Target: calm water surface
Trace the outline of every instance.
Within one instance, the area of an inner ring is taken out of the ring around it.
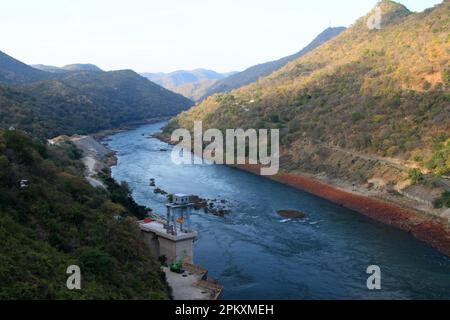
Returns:
[[[233,212],[225,218],[197,212],[192,215],[192,228],[199,232],[199,238],[195,245],[195,263],[207,267],[211,276],[219,280],[225,286],[224,299],[400,299],[450,299],[450,259],[404,232],[389,227],[369,219],[359,214],[304,192],[239,170],[217,165],[175,166],[170,159],[170,146],[149,136],[161,128],[164,123],[158,123],[110,136],[109,146],[118,152],[118,164],[112,170],[114,178],[119,181],[127,181],[133,189],[133,194],[137,202],[150,207],[161,214],[165,213],[165,196],[153,194],[153,189],[149,187],[149,178],[155,178],[157,186],[171,193],[195,194],[208,199],[225,199]],[[366,286],[367,275],[365,271],[369,265],[379,265],[382,271],[382,291],[369,291]],[[276,215],[279,209],[295,209],[305,212],[309,218],[303,221],[286,220]]]

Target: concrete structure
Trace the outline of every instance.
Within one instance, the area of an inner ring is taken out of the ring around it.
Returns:
[[[223,291],[223,287],[213,280],[207,278],[208,270],[202,268],[194,265],[185,263],[183,266],[184,273],[180,274],[172,272],[167,267],[163,267],[166,277],[168,283],[173,290],[172,294],[174,300],[220,300]]]
[[[188,233],[191,232],[190,227],[190,211],[193,206],[193,204],[189,202],[189,196],[182,194],[174,194],[172,203],[165,204],[167,208],[166,225],[166,229],[169,234],[177,235],[179,229],[182,232]]]
[[[168,264],[172,263],[184,256],[185,256],[188,261],[193,262],[194,259],[193,244],[197,238],[199,234],[195,231],[182,231],[178,228],[172,233],[168,233],[166,228],[167,223],[160,221],[152,221],[147,223],[140,221],[140,228],[144,235],[144,240],[149,247],[152,253],[156,257],[165,256]]]
[[[177,194],[173,195],[173,204],[176,205],[188,205],[189,203],[189,196],[182,194]]]
[[[436,188],[432,190],[431,191],[419,185],[413,185],[406,188],[397,191],[399,192],[399,193],[408,198],[414,200],[418,202],[426,205],[430,207],[433,207],[433,203],[434,199],[438,198],[442,194],[442,190],[437,188]]]
[[[437,185],[445,190],[450,192],[450,177],[443,177],[437,181]]]
[[[198,236],[197,232],[190,229],[190,208],[192,207],[189,196],[180,194],[173,195],[172,203],[167,204],[167,215],[165,220],[157,216],[139,222],[140,228],[144,236],[144,240],[150,249],[154,257],[158,258],[164,256],[168,265],[183,259],[182,273],[172,272],[168,266],[161,267],[166,276],[167,281],[173,290],[173,298],[176,300],[216,300],[220,299],[223,289],[217,282],[207,277],[208,270],[193,264],[194,258],[193,245]]]
[[[181,194],[177,194],[173,196],[173,202],[166,204],[167,212],[166,221],[156,218],[147,222],[141,222],[140,227],[144,234],[144,238],[150,249],[155,257],[166,256],[166,262],[170,264],[182,258],[184,258],[193,263],[194,256],[193,249],[193,242],[197,239],[198,233],[190,229],[190,210],[192,205],[189,201],[189,196]]]

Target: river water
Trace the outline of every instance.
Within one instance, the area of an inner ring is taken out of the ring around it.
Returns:
[[[315,196],[246,172],[219,165],[189,165],[177,166],[171,162],[170,145],[148,136],[162,128],[162,122],[109,136],[107,144],[118,153],[118,164],[111,169],[115,180],[128,182],[133,190],[133,195],[138,203],[151,207],[158,213],[165,214],[165,197],[154,193],[149,186],[149,178],[155,178],[157,186],[171,193],[194,194],[207,199],[225,200],[233,213],[223,218],[201,212],[194,212],[191,219],[193,228],[199,232],[199,237],[195,244],[194,262],[209,269],[209,275],[219,280],[224,287],[224,299],[450,299],[450,259],[404,232],[389,227]],[[367,289],[367,268],[370,264],[381,267],[381,290],[371,291]],[[298,210],[307,213],[307,220],[289,220],[279,217],[276,211],[283,209]]]

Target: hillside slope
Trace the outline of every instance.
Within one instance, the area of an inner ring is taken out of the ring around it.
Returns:
[[[199,101],[206,93],[209,88],[215,84],[218,80],[203,80],[203,81],[184,84],[174,88],[170,90],[178,93],[194,101]]]
[[[9,57],[3,60],[8,67],[0,70],[0,128],[7,128],[11,126],[33,133],[41,137],[52,137],[62,134],[85,134],[118,127],[124,124],[145,121],[149,119],[173,116],[190,107],[193,103],[186,98],[163,88],[142,77],[133,71],[127,70],[107,72],[99,71],[90,65],[80,67],[89,69],[89,71],[75,71],[60,73],[52,73],[40,71],[21,63]],[[77,65],[68,69],[81,68]]]
[[[205,94],[197,100],[201,100],[213,94],[228,92],[232,90],[246,85],[256,81],[261,78],[269,75],[273,72],[279,69],[291,61],[295,60],[318,47],[327,41],[338,35],[346,29],[343,27],[338,27],[334,28],[328,28],[320,34],[307,46],[299,52],[290,56],[285,57],[278,60],[265,63],[253,66],[241,72],[232,75],[222,80],[218,81],[208,88]]]
[[[71,65],[66,65],[61,68],[62,70],[74,72],[75,71],[88,71],[97,72],[104,71],[95,65],[91,64],[69,64]]]
[[[133,202],[129,188],[117,185],[109,191],[94,189],[83,178],[83,166],[80,160],[81,153],[71,144],[47,147],[19,131],[0,131],[0,239],[2,246],[0,253],[0,299],[167,299],[170,295],[168,287],[162,278],[159,267],[141,238],[135,222],[136,217],[142,218],[143,209]],[[67,290],[66,283],[68,276],[66,269],[72,265],[80,266],[82,278],[81,284],[82,290]],[[29,187],[21,188],[19,182],[23,179],[29,180]]]
[[[36,65],[29,65],[34,68],[45,72],[54,73],[60,73],[67,72],[61,68],[55,66],[39,64],[34,64]]]
[[[31,82],[36,81],[48,79],[52,77],[49,73],[38,70],[27,65],[0,51],[0,83],[11,85],[22,84]]]
[[[436,175],[448,174],[450,170],[450,37],[450,1],[445,1],[436,7],[420,13],[412,13],[402,5],[384,0],[379,3],[382,13],[381,30],[369,30],[366,23],[375,11],[360,19],[349,29],[310,53],[292,62],[269,76],[257,82],[226,94],[214,95],[172,121],[166,128],[166,133],[179,126],[191,128],[193,120],[204,120],[204,127],[224,128],[281,128],[282,157],[281,161],[282,169],[291,172],[324,173],[330,178],[351,183],[365,183],[372,178],[378,178],[389,186],[408,178],[408,168],[420,167],[424,173],[430,172]],[[400,166],[389,165],[389,159]]]
[[[30,66],[34,68],[43,71],[53,73],[75,72],[84,71],[100,72],[104,71],[95,65],[89,64],[74,64],[66,65],[62,67],[51,66],[49,65],[35,64],[37,65],[32,65]]]

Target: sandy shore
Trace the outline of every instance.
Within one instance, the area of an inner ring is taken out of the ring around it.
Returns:
[[[83,153],[83,157],[82,160],[86,167],[86,178],[89,183],[94,187],[106,188],[103,182],[98,177],[98,173],[104,169],[104,168],[108,168],[112,165],[114,165],[116,160],[115,153],[111,150],[92,137],[90,136],[73,136],[69,138]]]

